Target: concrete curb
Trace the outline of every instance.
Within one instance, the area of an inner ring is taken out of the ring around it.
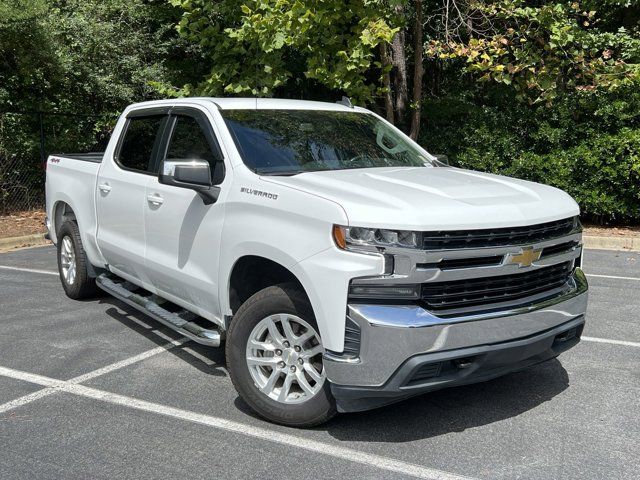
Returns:
[[[4,238],[0,238],[0,251],[4,251],[22,247],[34,246],[41,245],[47,245],[50,241],[46,239],[44,233],[39,234],[33,234],[24,236]]]
[[[612,237],[614,236],[597,236],[583,235],[584,248],[589,249],[602,249],[611,250],[634,251],[640,251],[640,236]]]

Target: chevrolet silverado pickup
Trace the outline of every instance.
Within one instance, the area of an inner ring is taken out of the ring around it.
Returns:
[[[487,380],[554,358],[579,342],[585,320],[588,284],[581,269],[582,247],[579,208],[574,200],[555,187],[447,166],[374,112],[348,104],[254,98],[186,98],[129,105],[119,119],[105,152],[88,154],[49,156],[46,179],[47,227],[56,246],[60,278],[67,296],[77,300],[103,290],[194,341],[214,347],[224,344],[229,375],[241,398],[261,416],[273,422],[300,427],[317,425],[339,412],[364,411],[432,390]]]

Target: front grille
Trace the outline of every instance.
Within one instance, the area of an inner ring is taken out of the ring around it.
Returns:
[[[577,217],[571,217],[566,219],[529,226],[521,227],[456,231],[435,231],[422,233],[423,248],[427,250],[460,249],[507,246],[535,243],[568,235],[580,225]]]
[[[551,256],[568,252],[576,248],[580,243],[576,241],[569,241],[544,248],[541,254],[541,258],[545,258]]]
[[[429,310],[459,309],[522,299],[526,300],[530,296],[557,289],[567,283],[572,271],[572,261],[542,268],[533,271],[508,275],[443,282],[426,283],[422,285],[421,298]]]
[[[496,266],[500,265],[504,258],[504,255],[491,255],[493,256],[452,259],[442,260],[436,263],[432,263],[418,264],[417,267],[422,269],[433,268],[437,268],[441,270],[451,270],[463,268],[483,267],[490,266]]]

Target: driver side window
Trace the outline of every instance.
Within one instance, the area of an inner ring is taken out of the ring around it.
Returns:
[[[173,160],[190,160],[194,159],[207,161],[210,165],[212,178],[214,185],[220,184],[224,178],[224,162],[215,155],[212,146],[209,141],[197,119],[193,117],[184,115],[176,115],[176,122],[172,132],[167,152],[166,158]]]

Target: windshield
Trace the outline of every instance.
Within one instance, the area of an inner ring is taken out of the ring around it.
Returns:
[[[246,165],[259,174],[290,175],[304,172],[377,167],[411,167],[431,165],[430,160],[413,144],[399,135],[385,123],[373,115],[352,112],[301,110],[223,110],[222,114]]]

